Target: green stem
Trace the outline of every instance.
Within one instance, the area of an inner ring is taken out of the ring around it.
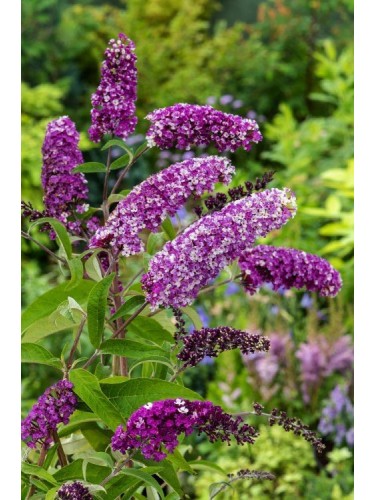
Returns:
[[[124,178],[130,169],[139,158],[141,156],[149,149],[151,148],[147,147],[141,151],[135,156],[134,156],[132,160],[127,166],[121,173],[116,182],[110,194],[114,194],[120,186]]]
[[[53,431],[52,434],[53,439],[55,443],[56,445],[57,443],[57,452],[60,465],[63,469],[68,464],[67,458],[64,451],[59,437],[57,433],[57,431]]]
[[[40,243],[32,237],[27,233],[25,231],[21,231],[21,235],[26,239],[36,244],[37,245],[52,257],[56,259],[64,264],[66,264],[66,260],[56,255],[49,249],[47,247]]]
[[[103,205],[102,203],[104,218],[104,222],[106,222],[108,218],[109,214],[108,195],[108,183],[110,171],[111,159],[111,155],[112,149],[113,148],[109,147],[107,157],[106,171],[105,176],[103,190]]]
[[[86,314],[82,320],[78,328],[78,330],[71,349],[67,363],[67,370],[69,371],[73,363],[73,360],[75,352],[78,346],[79,341],[87,318]]]
[[[48,446],[44,445],[42,445],[41,453],[40,454],[37,464],[40,467],[42,467],[44,463],[47,454],[48,448]],[[27,496],[26,499],[27,500],[28,500],[32,497],[35,492],[36,488],[34,485],[31,485]]]

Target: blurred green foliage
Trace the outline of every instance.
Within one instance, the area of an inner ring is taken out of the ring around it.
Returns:
[[[244,447],[213,446],[212,444],[200,444],[200,450],[207,453],[207,457],[212,460],[227,473],[234,473],[241,469],[268,471],[276,476],[275,480],[269,481],[244,480],[233,483],[232,487],[227,489],[215,497],[219,500],[229,499],[234,500],[246,500],[251,497],[262,500],[271,499],[278,499],[291,500],[295,498],[310,500],[329,500],[333,499],[348,500],[352,498],[353,484],[350,472],[352,456],[348,449],[344,448],[331,453],[327,469],[317,473],[312,449],[307,443],[284,431],[278,426],[270,428],[261,424],[260,429],[260,436],[257,440],[256,445]],[[192,479],[199,499],[208,500],[208,484],[223,482],[223,476],[214,471],[205,471],[196,479]]]

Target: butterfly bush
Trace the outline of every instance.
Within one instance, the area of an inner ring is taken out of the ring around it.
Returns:
[[[162,250],[151,259],[148,272],[142,278],[143,287],[146,292],[146,297],[154,310],[160,306],[167,306],[179,307],[188,305],[195,299],[201,289],[211,280],[217,277],[220,271],[233,260],[241,256],[245,249],[251,246],[258,237],[264,236],[271,231],[280,228],[291,218],[295,215],[296,203],[294,194],[288,189],[270,189],[252,195],[246,198],[230,203],[220,211],[207,215],[194,223],[173,240],[167,243]]]
[[[93,500],[94,498],[90,493],[88,489],[81,482],[76,481],[68,484],[65,484],[58,490],[57,495],[58,499],[63,500]]]
[[[115,209],[111,214],[105,226],[98,229],[90,242],[90,248],[103,247],[112,247],[116,253],[119,252],[126,257],[144,251],[144,245],[138,235],[145,227],[154,233],[167,216],[174,216],[191,195],[199,196],[208,191],[213,191],[216,182],[229,183],[235,170],[228,159],[215,156],[210,156],[205,158],[192,158],[176,164],[150,177],[132,190],[124,200],[120,201]]]
[[[45,390],[21,424],[21,437],[29,448],[38,448],[38,466],[49,468],[45,461],[48,447],[55,441],[56,455],[50,452],[48,465],[64,468],[69,461],[64,452],[64,446],[56,436],[57,426],[66,423],[81,402],[73,391],[73,380],[78,394],[100,422],[98,429],[107,421],[103,415],[107,408],[114,428],[121,420],[116,404],[107,399],[96,375],[106,372],[104,353],[116,352],[112,360],[112,375],[130,378],[127,360],[115,351],[125,338],[130,324],[148,305],[153,313],[160,307],[171,308],[176,320],[175,347],[170,340],[172,374],[165,369],[165,381],[155,380],[155,385],[171,386],[178,374],[186,368],[230,349],[239,349],[246,360],[252,360],[262,379],[273,382],[279,365],[287,360],[287,342],[225,326],[210,328],[202,312],[203,328],[187,333],[180,308],[192,303],[228,264],[238,259],[245,287],[252,295],[265,282],[276,288],[303,287],[324,296],[335,296],[341,288],[341,276],[325,260],[298,250],[254,245],[257,239],[279,229],[296,215],[296,199],[291,189],[265,189],[273,179],[273,173],[267,173],[253,183],[249,181],[203,200],[207,211],[200,207],[193,209],[198,218],[151,258],[148,269],[126,277],[126,287],[121,278],[133,267],[121,258],[144,252],[142,230],[155,232],[165,219],[179,214],[190,197],[196,198],[213,191],[216,183],[230,184],[235,169],[228,158],[216,156],[195,157],[189,148],[214,146],[219,152],[247,150],[263,139],[253,115],[246,118],[218,110],[209,105],[176,104],[152,112],[146,117],[151,123],[146,135],[147,146],[161,149],[176,148],[184,151],[183,155],[167,157],[178,162],[150,177],[138,185],[110,211],[113,200],[108,197],[111,169],[106,170],[101,209],[103,218],[84,215],[89,210],[87,181],[82,173],[73,173],[73,169],[84,160],[78,147],[79,135],[72,120],[65,115],[48,123],[42,150],[43,157],[42,178],[45,212],[34,210],[31,204],[23,202],[24,216],[33,221],[46,215],[58,219],[74,237],[70,244],[68,233],[58,241],[64,245],[65,257],[57,256],[24,230],[23,235],[57,258],[64,274],[69,267],[71,284],[66,288],[60,287],[30,309],[40,317],[42,304],[62,301],[56,311],[66,317],[74,310],[82,315],[67,360],[61,355],[61,367],[65,378]],[[179,435],[206,434],[210,442],[235,440],[238,445],[253,444],[259,433],[238,415],[231,415],[209,401],[188,401],[178,398],[150,402],[133,412],[124,426],[118,426],[111,440],[113,450],[127,455],[100,484],[110,483],[138,450],[147,459],[161,461],[178,446]],[[134,42],[121,32],[117,38],[110,40],[101,69],[101,82],[92,97],[90,139],[97,143],[106,135],[137,143],[140,135],[131,137],[136,127],[137,68]],[[325,358],[314,346],[301,344],[297,356],[301,362],[303,389],[307,394],[317,377],[324,376],[331,370],[345,371],[352,360],[345,342],[338,341],[334,351]],[[270,414],[263,413],[260,403],[256,403],[247,415],[268,417],[270,426],[277,424],[310,442],[319,452],[324,448],[319,438],[299,420],[275,408]],[[76,478],[69,476],[73,481],[54,489],[59,499],[92,499],[91,492]],[[145,312],[139,330],[151,343],[159,319],[150,319]],[[78,359],[77,349],[86,332],[95,351],[88,357]],[[113,194],[132,165],[148,148],[143,146],[134,155],[114,185]],[[132,286],[143,272],[141,283],[145,297],[135,297],[124,304],[126,294],[133,294]],[[220,101],[237,109],[244,103],[226,94]],[[27,498],[32,498],[42,482],[31,481]],[[111,166],[111,142],[107,144],[107,165]],[[147,379],[137,379],[142,390]],[[101,397],[101,405],[94,405],[95,397]],[[79,303],[82,297],[87,303],[86,309]],[[323,359],[328,359],[331,368],[324,366]],[[168,356],[168,341],[164,338],[166,346],[164,353]],[[116,480],[107,486],[109,492]],[[102,339],[107,339],[105,352]]]
[[[184,150],[188,150],[193,146],[206,146],[212,143],[219,152],[228,151],[234,152],[240,147],[249,152],[253,143],[257,143],[263,139],[256,121],[251,119],[223,112],[207,105],[202,106],[183,103],[155,110],[145,117],[152,123],[146,135],[149,147],[157,146],[161,149],[175,148]]]
[[[130,451],[139,449],[145,458],[161,461],[167,456],[164,449],[169,453],[173,453],[174,449],[178,446],[178,436],[182,434],[189,435],[195,430],[198,434],[205,433],[211,442],[220,440],[229,444],[232,436],[240,446],[246,443],[253,444],[258,434],[253,427],[244,423],[241,417],[234,417],[224,412],[221,407],[213,405],[210,401],[186,401],[182,399],[167,399],[152,403],[148,403],[137,410],[130,416],[125,429],[121,426],[118,427],[112,439],[112,448],[124,454]]]
[[[84,213],[88,208],[87,202],[88,194],[87,181],[82,173],[72,173],[72,169],[83,162],[83,156],[78,147],[79,135],[73,122],[68,116],[63,116],[50,122],[47,126],[44,142],[42,147],[43,161],[41,181],[44,192],[43,202],[46,210],[45,215],[56,218],[65,225],[72,233],[80,233],[80,221],[67,220],[75,213]]]
[[[52,433],[55,432],[59,423],[67,424],[71,415],[75,411],[77,404],[77,399],[72,390],[73,384],[65,379],[60,381],[48,388],[33,407],[27,416],[22,422],[21,427],[21,434],[22,438],[30,448],[35,448],[38,442],[46,446],[50,444],[53,440]]]
[[[89,130],[90,139],[94,142],[99,142],[105,134],[115,135],[125,139],[134,132],[137,122],[137,118],[135,115],[135,103],[137,96],[137,76],[135,46],[133,42],[125,35],[120,33],[117,40],[111,39],[108,47],[105,52],[105,58],[101,68],[101,81],[96,91],[92,96],[91,100],[93,108],[91,112],[91,118],[92,124]]]
[[[244,286],[249,293],[253,294],[258,290],[260,286],[266,283],[271,283],[274,289],[282,288],[289,289],[293,287],[298,289],[303,288],[313,292],[317,292],[322,296],[335,296],[340,290],[342,286],[342,282],[340,274],[325,260],[315,255],[291,248],[277,247],[264,245],[260,245],[243,253],[239,260],[239,265],[244,274]]]

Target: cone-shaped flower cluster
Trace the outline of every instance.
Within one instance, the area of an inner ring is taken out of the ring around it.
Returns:
[[[234,152],[241,147],[247,151],[251,149],[252,143],[257,143],[263,139],[256,121],[236,115],[225,113],[207,105],[177,104],[169,107],[158,109],[147,115],[147,119],[151,121],[151,125],[146,135],[149,147],[157,146],[161,149],[174,148],[188,150],[193,146],[207,146],[212,143],[220,153],[227,150]]]
[[[193,401],[187,401],[180,399],[168,399],[144,405],[134,412],[129,419],[125,430],[121,425],[117,428],[112,440],[112,448],[124,454],[132,449],[139,449],[145,458],[161,461],[168,455],[164,452],[172,453],[178,444],[178,436],[183,433],[189,436],[195,429],[200,435],[203,431],[212,443],[219,440],[229,443],[232,436],[238,444],[253,443],[258,434],[253,427],[243,423],[242,418],[232,416],[224,412],[220,406],[214,406],[211,402]]]
[[[155,232],[162,222],[168,215],[173,217],[191,195],[201,195],[207,191],[213,191],[216,182],[229,183],[235,170],[228,159],[215,156],[210,157],[189,159],[175,164],[164,170],[152,176],[134,188],[124,200],[120,201],[115,209],[111,214],[105,226],[99,229],[91,240],[90,244],[91,248],[112,246],[115,251],[127,256],[139,253],[144,250],[144,246],[137,233],[146,228]]]
[[[151,259],[148,272],[142,278],[143,287],[147,293],[146,297],[153,309],[162,306],[170,306],[177,307],[185,306],[193,301],[203,286],[216,277],[222,269],[232,261],[242,255],[244,251],[252,246],[256,238],[265,236],[269,232],[282,226],[296,213],[296,203],[294,195],[289,189],[270,189],[230,203],[220,211],[209,214],[194,223],[176,238],[165,245],[163,249]]]
[[[42,176],[42,185],[44,192],[43,200],[46,210],[46,215],[56,218],[66,225],[69,230],[74,233],[79,233],[80,221],[68,221],[74,210],[78,213],[83,213],[87,207],[86,203],[88,195],[87,181],[82,173],[72,173],[72,169],[83,162],[83,156],[78,147],[79,139],[79,134],[76,129],[75,125],[69,117],[64,116],[50,122],[47,126],[46,134],[42,148],[43,159]]]
[[[135,46],[133,42],[128,38],[124,34],[120,33],[117,40],[113,39],[109,40],[109,46],[105,52],[105,59],[102,64],[101,73],[101,80],[99,85],[91,100],[93,108],[91,112],[91,116],[92,124],[89,130],[89,136],[93,142],[99,142],[105,134],[115,135],[124,139],[134,132],[137,121],[135,114],[135,103],[137,95],[137,76]]]
[[[29,448],[35,448],[37,443],[48,445],[53,441],[51,434],[56,430],[59,423],[67,424],[77,405],[77,399],[72,390],[73,384],[65,379],[60,381],[48,388],[33,407],[26,418],[22,421],[21,428],[21,436]]]
[[[341,276],[326,260],[311,254],[291,248],[277,247],[262,245],[249,249],[239,258],[239,265],[244,273],[244,285],[246,289],[250,294],[254,294],[263,283],[271,283],[274,289],[282,288],[289,289],[293,287],[298,289],[303,288],[313,292],[317,292],[322,296],[334,296],[340,291],[342,284]]]
[[[226,326],[214,328],[203,328],[199,330],[195,330],[189,335],[183,336],[183,348],[177,356],[177,358],[184,362],[184,367],[195,366],[207,356],[216,358],[219,354],[228,350],[239,348],[242,354],[249,354],[258,351],[268,351],[270,346],[270,341],[268,338],[258,334],[252,334]]]
[[[76,481],[69,484],[65,484],[57,491],[58,499],[65,500],[93,500],[94,498],[90,493],[88,489],[81,483]]]

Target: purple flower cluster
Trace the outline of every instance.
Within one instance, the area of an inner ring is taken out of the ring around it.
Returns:
[[[136,254],[144,251],[144,245],[137,233],[146,228],[155,232],[167,215],[174,216],[178,210],[192,194],[197,196],[201,195],[206,191],[212,191],[216,182],[229,183],[235,170],[228,159],[214,156],[203,158],[192,158],[176,164],[152,176],[134,188],[124,200],[120,201],[115,209],[111,214],[105,226],[98,229],[90,243],[90,248],[112,246],[115,250],[125,256]]]
[[[77,405],[77,399],[72,390],[73,384],[65,379],[58,382],[47,389],[32,408],[28,415],[21,423],[21,436],[29,448],[35,448],[37,443],[48,445],[53,441],[52,433],[55,432],[59,423],[67,424]]]
[[[205,358],[205,356],[216,357],[223,352],[234,349],[239,348],[242,354],[254,353],[256,351],[268,351],[270,346],[270,340],[266,337],[256,334],[252,334],[226,326],[212,328],[203,328],[199,330],[195,330],[189,335],[185,336],[182,340],[183,344],[183,348],[177,356],[177,358],[184,362],[184,367],[195,366]]]
[[[169,107],[157,109],[145,117],[152,122],[146,136],[149,147],[157,146],[161,149],[169,149],[174,148],[188,150],[193,146],[200,146],[212,144],[221,152],[228,150],[232,152],[241,147],[247,151],[251,149],[251,143],[257,143],[263,139],[256,121],[236,115],[225,113],[207,105],[176,104]]]
[[[67,221],[73,212],[82,213],[86,211],[88,207],[86,203],[88,195],[87,181],[82,173],[72,173],[72,169],[83,162],[83,156],[78,147],[79,139],[79,134],[76,129],[75,125],[69,117],[64,116],[50,122],[47,126],[46,134],[42,148],[43,159],[42,174],[41,178],[44,195],[43,201],[46,208],[46,215],[57,219],[66,225],[69,230],[74,233],[79,233],[80,221]]]
[[[351,370],[354,362],[354,353],[349,336],[343,336],[333,343],[328,343],[327,339],[323,336],[318,336],[306,343],[302,343],[296,353],[296,357],[300,362],[300,368],[303,398],[306,403],[310,402],[312,395],[317,389],[323,379],[328,377],[334,373],[344,373]]]
[[[193,301],[203,286],[216,277],[223,268],[239,256],[254,243],[255,239],[281,227],[296,213],[296,203],[294,195],[289,189],[270,189],[230,203],[221,210],[205,216],[194,223],[173,240],[169,242],[151,259],[148,272],[142,278],[143,287],[147,294],[146,298],[154,310],[160,306],[170,306],[177,307],[185,306]]]
[[[214,406],[211,402],[193,401],[187,401],[180,399],[168,399],[147,404],[135,411],[128,420],[126,429],[119,425],[112,439],[112,448],[124,454],[133,449],[139,449],[145,458],[161,461],[168,455],[162,450],[172,453],[178,444],[178,436],[183,433],[189,436],[195,429],[200,435],[203,431],[212,443],[218,440],[229,443],[232,436],[240,446],[246,443],[253,444],[258,434],[253,427],[243,423],[242,418],[232,416],[224,412],[220,406]]]
[[[105,59],[102,65],[101,72],[101,81],[96,91],[92,96],[91,100],[93,108],[91,112],[92,125],[89,129],[89,136],[93,142],[99,142],[102,138],[104,134],[111,134],[125,139],[134,132],[137,121],[135,114],[135,103],[137,95],[137,76],[135,46],[133,42],[125,35],[120,33],[117,40],[113,39],[109,40],[109,46],[105,52]]]
[[[349,447],[353,447],[354,443],[354,433],[353,422],[354,416],[352,403],[348,396],[348,387],[343,387],[337,386],[331,391],[329,402],[323,410],[321,419],[319,423],[318,429],[321,433],[332,437],[337,446],[345,445],[345,442]]]
[[[67,483],[61,486],[57,493],[58,499],[65,500],[93,500],[94,498],[90,493],[88,488],[87,488],[81,483],[77,481],[71,483]]]
[[[314,255],[305,252],[290,248],[268,246],[264,245],[260,245],[246,251],[239,260],[239,265],[244,273],[244,285],[246,289],[250,294],[254,294],[263,283],[271,283],[275,290],[282,288],[289,289],[293,287],[299,289],[305,287],[308,291],[317,292],[322,296],[328,296],[333,297],[338,293],[342,286],[342,280],[340,275],[326,260]]]

